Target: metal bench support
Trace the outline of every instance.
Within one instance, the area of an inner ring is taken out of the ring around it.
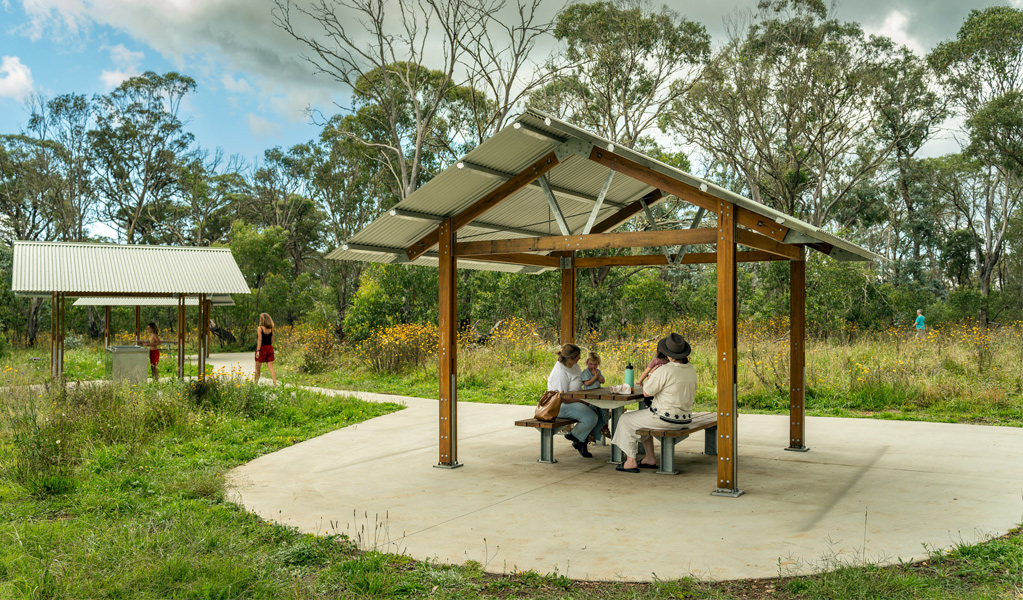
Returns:
[[[551,428],[540,428],[539,430],[541,437],[541,456],[538,462],[552,464],[557,462],[554,458],[553,441],[555,429]]]
[[[660,452],[660,465],[657,474],[677,475],[680,472],[674,468],[675,443],[686,439],[690,436],[687,435],[683,437],[664,437],[660,438],[661,443]],[[717,455],[717,425],[705,429],[705,454],[710,455]]]

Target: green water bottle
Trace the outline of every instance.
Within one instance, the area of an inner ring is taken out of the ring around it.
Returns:
[[[633,365],[629,362],[625,370],[624,377],[624,382],[630,389],[634,389],[635,377]]]

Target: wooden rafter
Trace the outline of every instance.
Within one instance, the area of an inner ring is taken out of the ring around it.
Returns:
[[[553,151],[538,160],[518,174],[482,197],[460,213],[451,219],[453,231],[457,231],[534,181],[541,176],[559,164],[559,160]],[[413,261],[439,242],[439,230],[436,228],[406,249],[409,261]]]
[[[580,257],[575,259],[574,265],[577,269],[622,266],[665,266],[669,263],[663,254],[645,254],[640,255],[601,257]],[[761,262],[787,260],[782,257],[762,251],[737,252],[736,258],[737,262]],[[674,264],[710,264],[716,262],[716,252],[704,252],[702,253],[684,253],[680,263]],[[672,262],[677,261],[677,255],[671,255]]]
[[[720,199],[688,184],[663,174],[655,170],[598,147],[594,146],[590,155],[590,160],[652,186],[709,211],[717,212]],[[788,228],[766,217],[740,207],[735,207],[735,217],[738,224],[778,241],[783,241],[788,232]]]
[[[780,243],[770,238],[749,230],[737,229],[737,242],[742,245],[774,254],[792,260],[800,260],[802,255],[802,249],[796,245],[786,244]]]
[[[688,229],[680,230],[626,232],[584,235],[494,240],[473,242],[455,243],[455,256],[468,257],[482,255],[535,252],[582,250],[633,247],[647,247],[669,245],[711,244],[715,242],[716,231],[712,229]]]
[[[556,268],[560,268],[560,258],[557,256],[551,256],[521,253],[506,254],[480,255],[472,257],[472,261],[493,262],[529,266],[535,266]]]

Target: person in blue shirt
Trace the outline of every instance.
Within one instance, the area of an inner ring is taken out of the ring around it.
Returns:
[[[925,336],[926,332],[925,318],[923,314],[922,309],[917,309],[917,316],[915,320],[916,338],[922,338]]]

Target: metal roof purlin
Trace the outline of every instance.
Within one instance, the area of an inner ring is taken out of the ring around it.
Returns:
[[[561,162],[555,152],[550,152],[515,176],[494,190],[486,194],[460,213],[452,218],[452,224],[455,231],[468,224],[536,179],[556,166]],[[439,230],[435,229],[407,248],[408,259],[413,260],[438,243],[439,239]]]

